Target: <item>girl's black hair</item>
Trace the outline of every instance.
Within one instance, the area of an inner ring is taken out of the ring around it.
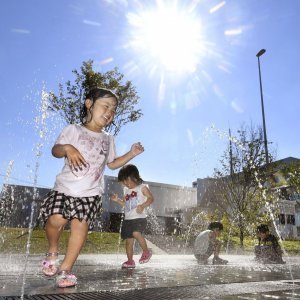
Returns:
[[[118,175],[118,181],[121,182],[129,178],[135,182],[139,184],[143,183],[143,179],[140,177],[139,172],[136,166],[132,164],[127,164],[120,169]]]
[[[85,99],[90,99],[93,103],[90,109],[89,110],[92,108],[96,100],[100,98],[107,97],[114,97],[116,100],[118,106],[118,97],[115,93],[108,89],[104,88],[93,88],[85,94]],[[80,113],[80,120],[82,124],[85,124],[87,121],[88,110],[84,102],[81,108]]]
[[[209,224],[208,229],[210,230],[219,229],[221,232],[223,229],[223,224],[219,222],[213,222]]]

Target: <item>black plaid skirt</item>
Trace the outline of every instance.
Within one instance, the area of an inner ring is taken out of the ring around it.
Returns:
[[[92,197],[72,197],[56,191],[50,191],[46,196],[41,205],[39,218],[45,223],[50,216],[55,214],[59,214],[69,221],[73,219],[84,220],[92,227],[94,221],[98,212],[100,211],[102,204],[101,197],[97,195]]]

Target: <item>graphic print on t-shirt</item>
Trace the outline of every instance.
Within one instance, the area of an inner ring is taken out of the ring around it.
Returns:
[[[94,176],[94,180],[98,180],[98,179],[101,175],[100,169],[99,169],[98,165],[100,164],[104,164],[109,150],[109,140],[108,136],[104,136],[102,140],[97,139],[94,137],[90,136],[85,132],[84,132],[79,135],[78,139],[79,143],[82,147],[83,156],[86,157],[90,164],[91,165],[95,167],[90,168],[90,172],[89,173]]]
[[[125,205],[125,211],[128,212],[137,207],[139,202],[138,201],[137,193],[136,191],[132,191],[130,194],[126,194],[125,197],[126,202]]]

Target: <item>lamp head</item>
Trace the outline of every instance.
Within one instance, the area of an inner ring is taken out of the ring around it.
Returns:
[[[258,57],[259,57],[265,53],[267,51],[265,49],[261,49],[256,55]]]

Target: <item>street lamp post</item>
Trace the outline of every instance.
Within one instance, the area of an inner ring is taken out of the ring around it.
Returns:
[[[261,105],[263,122],[264,141],[265,152],[266,160],[266,164],[269,164],[268,145],[267,141],[266,126],[265,121],[264,104],[263,99],[262,84],[261,75],[260,60],[260,56],[262,56],[266,51],[265,49],[261,49],[256,55],[258,59],[259,78],[260,84],[260,85]]]

